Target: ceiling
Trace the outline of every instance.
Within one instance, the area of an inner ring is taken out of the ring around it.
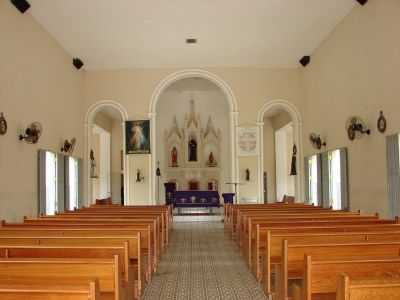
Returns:
[[[155,68],[172,67],[233,67],[246,66],[269,67],[296,67],[301,57],[312,53],[356,4],[354,0],[226,0],[171,0],[167,1],[155,0],[28,0],[32,5],[30,12],[34,17],[65,49],[72,57],[80,57],[84,62],[87,69]],[[198,38],[198,43],[194,45],[186,44],[185,38]]]

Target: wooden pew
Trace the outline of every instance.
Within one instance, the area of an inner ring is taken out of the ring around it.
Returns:
[[[396,231],[392,236],[397,236],[400,231],[400,226],[396,224],[392,225],[382,225],[373,227],[363,224],[365,225],[337,225],[318,227],[297,227],[275,228],[266,231],[265,246],[263,253],[264,259],[257,264],[257,279],[261,281],[260,271],[262,268],[262,275],[264,286],[264,290],[269,295],[272,291],[271,279],[272,269],[272,262],[280,261],[280,257],[282,252],[282,240],[274,240],[275,235],[292,233],[305,234],[340,233],[346,233],[348,232],[359,233],[363,236],[369,232],[379,232],[384,234]],[[260,257],[260,253],[256,253],[256,257]],[[260,268],[259,263],[264,266]]]
[[[112,242],[121,244],[127,240],[129,247],[129,258],[132,260],[140,260],[146,271],[145,275],[148,280],[150,279],[152,272],[156,270],[156,260],[150,244],[145,245],[143,246],[141,239],[141,231],[136,230],[113,230],[101,228],[101,231],[97,228],[76,229],[72,228],[47,228],[43,229],[21,228],[0,228],[0,239],[9,239],[14,238],[15,243],[19,237],[20,241],[26,238],[36,239],[38,244],[43,244],[49,238],[58,238],[57,243],[62,244],[64,238],[67,246],[72,241],[76,241],[79,239],[80,243],[87,241],[85,243],[94,241],[100,245],[104,245],[100,243]],[[137,257],[138,253],[137,250],[140,246],[140,258]],[[18,241],[18,246],[22,244]]]
[[[336,291],[339,284],[338,279],[340,274],[345,273],[354,278],[365,278],[373,274],[373,276],[384,276],[391,273],[394,276],[399,276],[400,264],[400,259],[398,256],[394,258],[385,258],[363,259],[352,258],[332,260],[313,260],[311,256],[306,256],[304,260],[304,267],[303,282],[304,288],[302,292],[303,295],[302,300],[312,300],[317,298],[327,300],[336,300]]]
[[[96,278],[98,279],[100,291],[101,299],[110,299],[117,300],[134,299],[127,296],[126,289],[123,285],[121,271],[119,267],[119,258],[117,254],[114,258],[110,259],[47,259],[43,258],[37,259],[12,258],[0,259],[0,282],[10,281],[14,282],[25,280],[43,283],[43,285],[58,283],[66,283],[74,285],[76,282],[81,283],[83,281],[87,282]]]
[[[17,299],[41,300],[100,300],[100,294],[99,285],[97,280],[91,280],[87,283],[82,282],[82,283],[67,284],[43,282],[44,283],[36,282],[30,282],[26,280],[19,280],[15,279],[11,281],[0,282],[0,299],[5,300],[19,300]]]
[[[163,239],[163,244],[168,244],[169,236],[170,224],[168,220],[168,211],[152,211],[148,210],[140,211],[126,211],[104,210],[88,209],[90,210],[78,211],[74,211],[59,213],[54,216],[42,216],[38,219],[47,219],[70,218],[85,218],[108,219],[128,220],[151,218],[156,218],[157,222],[157,225],[160,229]]]
[[[11,223],[2,222],[2,226],[0,226],[0,236],[5,235],[9,236],[11,234],[18,236],[40,236],[44,235],[51,236],[107,236],[119,235],[128,236],[132,233],[141,233],[141,244],[143,252],[148,258],[148,262],[153,266],[150,268],[155,270],[159,259],[160,247],[157,232],[155,229],[155,225],[151,226],[146,222],[143,223],[139,222],[135,224],[104,224],[101,222],[96,222],[89,220],[70,220],[65,222],[40,222],[34,225],[29,224]]]
[[[290,285],[288,280],[297,280],[301,279],[304,272],[304,256],[312,256],[314,260],[332,260],[343,259],[357,255],[357,259],[365,258],[365,259],[377,257],[397,257],[400,253],[400,241],[396,242],[387,242],[373,243],[369,242],[347,243],[332,243],[332,242],[321,244],[289,244],[287,240],[283,240],[281,264],[275,264],[277,277],[276,280],[277,286],[276,290],[280,296],[279,299],[287,299]]]
[[[127,241],[121,246],[55,246],[33,245],[23,245],[19,246],[13,245],[4,245],[0,244],[0,258],[68,258],[72,259],[77,258],[112,258],[117,254],[119,257],[119,261],[128,295],[134,295],[135,299],[140,296],[143,287],[140,248],[140,244],[138,244],[137,252],[137,262],[129,258],[129,246]]]
[[[270,229],[282,227],[291,227],[295,228],[306,227],[325,227],[334,226],[341,227],[345,226],[364,225],[369,226],[391,224],[395,224],[395,221],[391,220],[363,219],[345,220],[347,219],[337,219],[329,220],[322,218],[320,219],[317,218],[313,219],[306,219],[298,221],[296,220],[291,220],[284,222],[281,220],[260,223],[254,224],[260,226],[260,228],[265,228]],[[243,242],[241,246],[241,251],[248,259],[248,263],[251,267],[251,261],[252,241],[256,238],[255,234],[251,231],[252,226],[250,224],[249,231],[245,236],[244,239],[247,242]]]
[[[68,222],[68,220],[84,222],[96,222],[104,224],[117,223],[143,223],[147,222],[150,223],[155,222],[155,229],[157,234],[160,238],[160,251],[165,249],[167,243],[168,237],[168,228],[164,227],[162,219],[158,216],[134,215],[128,215],[104,214],[99,215],[95,214],[88,214],[78,213],[76,214],[68,214],[52,216],[43,216],[38,219],[25,218],[23,223],[38,223],[46,221],[63,222]]]
[[[270,217],[266,220],[262,218],[249,217],[247,220],[246,226],[243,227],[239,240],[239,245],[242,249],[242,253],[247,254],[245,247],[248,247],[247,251],[251,251],[251,241],[256,238],[255,232],[257,225],[261,227],[267,227],[271,225],[283,224],[281,225],[297,223],[301,226],[312,222],[316,224],[334,224],[338,223],[343,224],[360,224],[364,222],[385,223],[393,224],[395,222],[391,220],[379,220],[377,216],[362,216],[344,215],[318,214],[316,215],[308,215],[290,216],[286,215],[282,216],[274,216]],[[251,264],[250,257],[249,258],[249,264]]]
[[[351,278],[346,274],[340,274],[338,281],[338,285],[336,295],[336,300],[396,300],[400,299],[400,278],[394,278],[389,276],[379,277],[372,276],[372,279],[371,277],[359,279]]]

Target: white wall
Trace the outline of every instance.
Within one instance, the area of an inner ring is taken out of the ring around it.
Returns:
[[[0,136],[0,219],[5,219],[9,221],[21,220],[23,216],[36,216],[38,199],[38,180],[37,151],[41,148],[58,152],[61,148],[63,140],[75,137],[77,141],[74,156],[82,158],[83,150],[83,115],[84,107],[82,99],[82,72],[75,69],[72,64],[72,59],[60,46],[31,16],[29,12],[22,15],[10,2],[2,0],[0,4],[0,34],[1,38],[0,55],[0,111],[3,111],[8,122],[8,133],[4,136]],[[39,121],[43,126],[44,130],[38,144],[31,145],[18,141],[18,134],[32,121]]]

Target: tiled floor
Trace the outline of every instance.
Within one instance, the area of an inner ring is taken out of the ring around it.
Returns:
[[[181,300],[205,300],[211,299],[244,300],[248,299],[255,300],[265,300],[262,289],[248,270],[235,245],[224,233],[222,222],[200,222],[184,223],[175,223],[169,247],[161,260],[158,271],[145,291],[142,300],[168,300],[172,299]]]

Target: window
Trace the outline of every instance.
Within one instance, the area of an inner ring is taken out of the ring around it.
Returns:
[[[54,215],[57,210],[57,157],[55,153],[49,151],[45,151],[45,211],[46,215]]]
[[[329,177],[329,200],[331,205],[335,210],[339,210],[343,209],[342,204],[342,197],[341,174],[341,150],[335,150],[328,153]]]
[[[78,160],[75,158],[71,157],[67,157],[68,165],[67,164],[68,172],[68,194],[67,209],[72,210],[73,210],[78,207],[78,199],[79,195],[78,184],[78,180],[79,176],[78,171]]]
[[[309,203],[313,204],[317,206],[319,205],[318,181],[318,165],[317,161],[318,157],[317,155],[314,155],[308,158],[308,172],[309,176],[308,181],[308,187]]]

